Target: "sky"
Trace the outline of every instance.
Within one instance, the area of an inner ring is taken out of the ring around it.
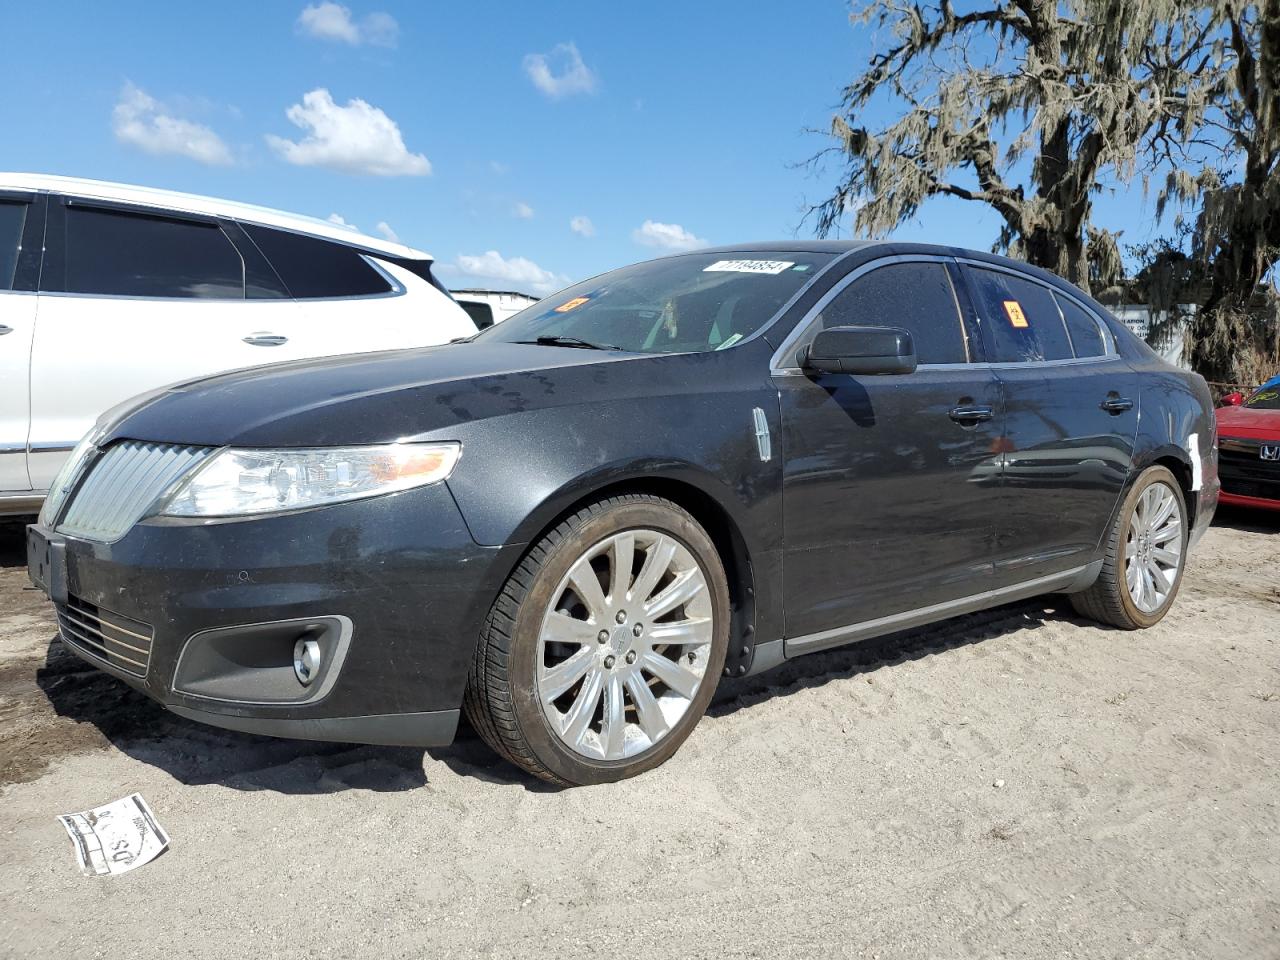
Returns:
[[[0,169],[111,180],[222,197],[350,223],[369,234],[393,237],[434,255],[444,283],[544,293],[622,264],[708,244],[813,236],[806,208],[826,197],[839,167],[813,171],[805,162],[820,150],[841,90],[886,38],[850,21],[844,0],[691,0],[647,3],[354,0],[345,4],[291,0],[204,3],[0,1],[10,95],[0,99]],[[985,206],[938,197],[893,236],[988,250],[998,234],[999,220]],[[1150,202],[1137,186],[1098,197],[1095,220],[1124,232],[1123,242],[1140,242],[1159,233]]]

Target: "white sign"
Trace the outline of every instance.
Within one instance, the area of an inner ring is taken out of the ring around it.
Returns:
[[[88,811],[58,817],[73,842],[82,873],[87,876],[117,875],[146,864],[165,850],[169,841],[167,834],[158,823],[149,807],[138,793]]]
[[[762,260],[720,260],[706,267],[703,272],[733,272],[776,275],[793,266],[795,262]]]

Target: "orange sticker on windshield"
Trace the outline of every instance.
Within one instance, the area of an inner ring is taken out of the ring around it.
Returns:
[[[1004,300],[1003,306],[1012,326],[1016,328],[1026,328],[1030,325],[1018,301],[1014,300]]]
[[[590,298],[585,296],[572,299],[553,309],[557,313],[566,313],[588,302]]]

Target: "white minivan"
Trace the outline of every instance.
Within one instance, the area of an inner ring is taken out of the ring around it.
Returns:
[[[432,257],[398,243],[366,236],[342,225],[243,204],[146,188],[52,176],[0,173],[0,514],[34,513],[68,452],[102,412],[129,397],[172,382],[226,370],[302,358],[438,344],[476,333],[476,326],[432,274]]]

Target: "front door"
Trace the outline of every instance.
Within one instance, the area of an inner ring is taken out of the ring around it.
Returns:
[[[776,372],[783,422],[786,638],[800,638],[980,593],[991,588],[993,517],[999,501],[1000,384],[991,371],[975,360],[944,259],[894,260],[857,271],[817,304],[800,344],[824,327],[850,325],[899,327],[911,332],[921,367],[910,375],[870,377],[802,371],[792,365]]]

